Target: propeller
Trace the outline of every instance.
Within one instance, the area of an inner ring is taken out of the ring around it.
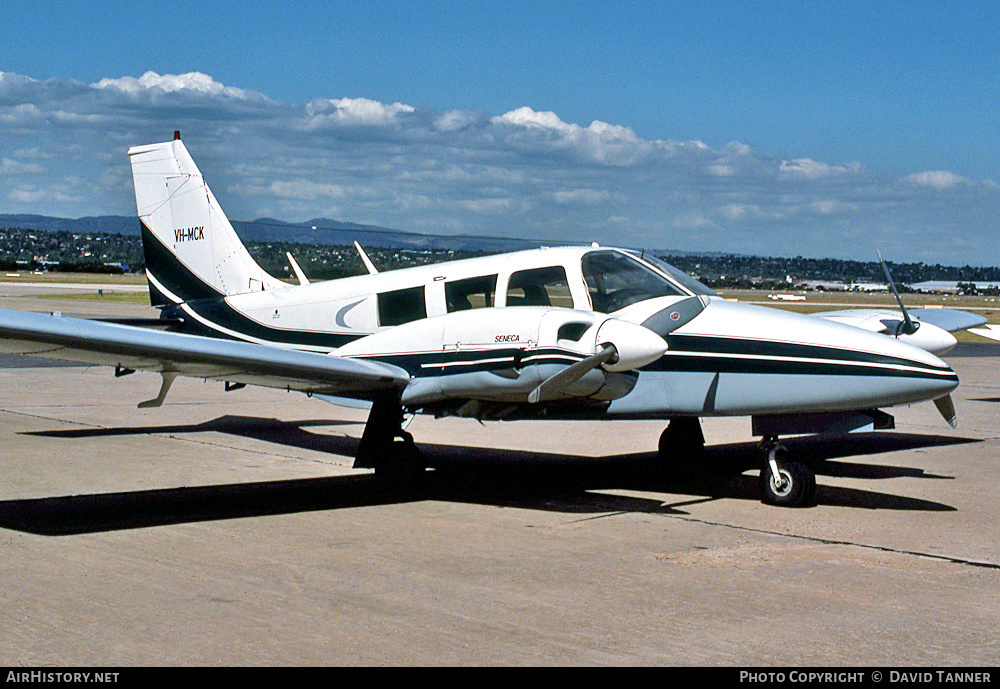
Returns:
[[[622,372],[640,368],[660,358],[667,349],[667,343],[661,336],[646,327],[615,318],[608,318],[596,329],[597,352],[550,376],[529,393],[528,400],[530,404],[558,399],[562,393],[590,371],[600,367],[609,372]]]
[[[617,348],[611,344],[606,344],[599,352],[576,363],[549,377],[533,390],[528,397],[528,402],[532,404],[557,399],[562,391],[570,386],[590,371],[617,357]]]

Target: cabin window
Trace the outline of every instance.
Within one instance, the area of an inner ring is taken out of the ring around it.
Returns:
[[[495,274],[452,281],[445,284],[445,292],[447,311],[451,312],[481,308],[488,308],[494,306],[494,298],[498,276]]]
[[[520,271],[512,274],[508,283],[506,306],[549,306],[570,308],[574,306],[565,270],[562,266],[549,267]]]
[[[587,253],[582,260],[582,267],[593,309],[598,312],[611,313],[634,303],[661,296],[684,295],[682,291],[663,276],[626,254],[610,251]]]
[[[584,333],[591,327],[590,323],[571,322],[563,324],[559,329],[557,333],[557,339],[561,340],[565,339],[570,341],[579,342]]]
[[[399,325],[427,317],[426,304],[423,285],[419,287],[411,288],[377,294],[380,326],[392,326]]]

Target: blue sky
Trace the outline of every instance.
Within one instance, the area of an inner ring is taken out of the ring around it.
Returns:
[[[134,212],[125,151],[129,145],[164,140],[178,127],[230,216],[240,220],[266,215],[295,222],[321,216],[413,230],[582,239],[635,246],[870,259],[877,247],[897,261],[1000,264],[999,215],[1000,4],[980,2],[472,2],[178,2],[16,3],[7,8],[0,69],[0,211],[75,216]]]

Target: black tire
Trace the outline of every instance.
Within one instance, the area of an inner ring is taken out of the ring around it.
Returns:
[[[781,488],[775,485],[770,466],[766,463],[760,473],[761,501],[767,504],[790,507],[799,507],[811,505],[814,498],[816,486],[815,473],[809,466],[798,462],[779,462],[779,472],[787,484]]]
[[[385,453],[376,464],[375,469],[376,480],[382,488],[397,493],[420,493],[426,488],[426,463],[408,433],[404,433],[403,439],[395,441],[388,446]]]

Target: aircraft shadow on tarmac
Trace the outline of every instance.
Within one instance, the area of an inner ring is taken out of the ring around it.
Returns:
[[[684,515],[683,506],[720,499],[759,500],[757,470],[762,456],[753,442],[707,445],[704,464],[663,466],[654,452],[594,457],[449,445],[417,444],[431,469],[420,488],[400,488],[378,481],[370,474],[0,501],[0,527],[43,535],[68,535],[204,521],[341,509],[364,506],[432,500],[598,515],[624,511]],[[923,472],[920,468],[843,461],[846,457],[969,443],[979,440],[931,435],[875,432],[832,438],[794,438],[784,441],[791,453],[810,457],[819,475],[875,480],[904,477],[939,480],[952,478]],[[356,438],[311,432],[305,429],[350,423],[325,420],[291,422],[250,417],[225,416],[200,424],[25,432],[29,435],[66,439],[123,435],[195,433],[213,431],[351,457],[359,444]],[[821,480],[816,493],[816,504],[862,508],[922,511],[953,511],[953,507],[937,502],[842,486],[824,486]],[[602,492],[616,489],[676,495],[680,499],[671,503],[657,497],[625,496]]]

